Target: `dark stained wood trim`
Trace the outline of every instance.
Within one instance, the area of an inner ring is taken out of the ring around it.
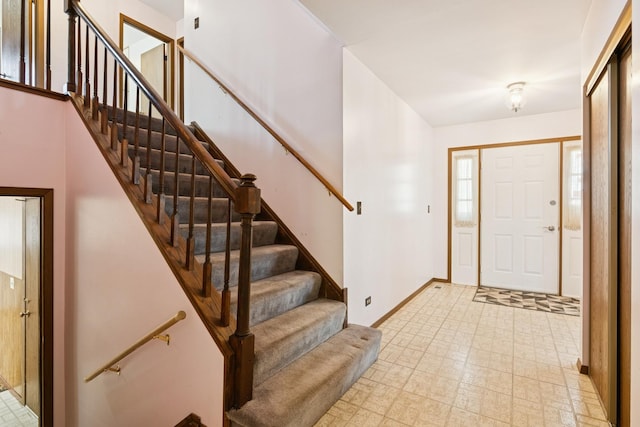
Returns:
[[[372,328],[377,328],[383,323],[396,313],[429,286],[434,283],[448,283],[448,281],[444,279],[436,278],[432,278],[407,297],[392,309],[371,325]]]
[[[120,13],[119,42],[120,50],[123,50],[124,24],[127,24],[169,45],[166,53],[168,56],[167,60],[170,66],[169,86],[167,89],[167,96],[166,103],[172,108],[174,108],[175,86],[175,41],[170,37],[157,31],[150,27],[132,18]],[[120,72],[120,89],[122,90],[123,86],[122,82],[123,76]]]
[[[42,202],[41,208],[42,216],[41,241],[42,239],[41,254],[42,258],[40,292],[41,301],[40,312],[40,327],[41,345],[40,362],[41,370],[40,374],[41,396],[41,425],[46,426],[53,425],[53,390],[54,372],[53,361],[54,357],[53,348],[54,337],[53,328],[53,318],[54,306],[53,302],[54,286],[54,252],[53,248],[54,230],[54,189],[0,187],[0,196],[17,196],[40,197]]]
[[[220,324],[221,309],[221,298],[219,293],[215,292],[209,297],[205,298],[200,296],[203,272],[201,263],[196,263],[192,271],[183,268],[183,261],[186,257],[186,244],[183,238],[179,238],[176,248],[169,244],[171,232],[171,221],[167,216],[161,225],[156,220],[156,195],[152,196],[153,202],[149,204],[144,203],[144,184],[143,180],[137,185],[132,183],[130,168],[122,167],[117,153],[109,149],[111,143],[109,137],[101,133],[99,122],[91,120],[91,110],[84,111],[83,98],[72,95],[72,103],[78,112],[89,133],[150,234],[201,320],[219,348],[224,360],[224,376],[225,380],[223,402],[225,410],[231,409],[233,384],[233,350],[229,344],[229,337],[234,333],[236,325],[235,319],[230,319],[229,325],[225,327]]]
[[[24,84],[3,79],[0,79],[0,86],[5,88],[12,89],[31,94],[42,96],[56,100],[61,101],[68,101],[68,95],[35,87]]]
[[[193,413],[191,413],[177,424],[176,425],[175,427],[207,427],[201,421],[201,417]]]
[[[278,233],[276,239],[277,243],[291,244],[297,246],[299,250],[299,257],[296,265],[296,269],[318,272],[322,277],[321,295],[330,299],[345,302],[343,290],[297,238],[293,233],[264,200],[261,200],[262,212],[255,218],[261,220],[270,220],[275,221],[278,225]],[[240,178],[241,173],[216,145],[196,122],[190,123],[194,128],[194,133],[196,137],[208,143],[216,156],[223,161],[227,172],[233,178]]]

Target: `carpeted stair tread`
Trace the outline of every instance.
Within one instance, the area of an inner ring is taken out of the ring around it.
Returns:
[[[195,175],[195,197],[206,197],[209,193],[209,175]],[[191,174],[185,173],[179,173],[178,180],[179,196],[191,196]],[[165,171],[164,176],[164,188],[166,194],[173,194],[175,186],[175,173],[171,171]],[[228,196],[214,178],[212,182],[212,193],[214,198],[221,198]],[[150,171],[152,178],[152,192],[157,193],[159,185],[159,171],[152,169]],[[141,176],[145,176],[146,170],[143,168],[140,169]],[[239,186],[241,180],[233,179]]]
[[[153,131],[160,132],[163,128],[163,119],[156,117],[151,117],[151,128]],[[133,129],[135,125],[136,113],[133,111],[127,111],[127,124]],[[139,126],[142,128],[147,129],[149,117],[145,114],[139,114]],[[116,108],[116,121],[119,123],[123,123],[124,114],[122,108]],[[166,121],[165,132],[169,135],[176,135],[176,131]],[[109,122],[111,121],[113,108],[112,106],[107,106]],[[193,133],[195,132],[195,128],[189,124],[185,126]],[[104,109],[101,105],[100,110]],[[155,108],[154,113],[155,115]]]
[[[145,153],[149,134],[147,129],[140,127],[138,130],[138,139],[139,149]],[[150,137],[151,142],[150,146],[154,149],[160,149],[161,147],[162,134],[160,132],[152,130]],[[165,149],[168,151],[175,152],[177,147],[176,136],[172,135],[165,135]],[[130,146],[134,145],[136,135],[134,126],[128,122],[127,137]],[[191,154],[191,151],[186,142],[180,139],[180,152],[183,154]],[[124,132],[123,125],[118,122],[118,134],[119,140],[123,140]],[[208,148],[205,142],[199,141],[206,148]]]
[[[178,171],[181,173],[186,173],[191,174],[192,170],[192,156],[188,154],[180,154],[179,157]],[[165,150],[164,157],[165,161],[164,170],[172,172],[176,170],[175,159],[175,153],[167,150]],[[160,170],[161,150],[155,149],[151,149],[149,154],[150,156],[150,169]],[[208,171],[200,161],[196,160],[196,175],[208,175]],[[146,168],[147,164],[146,156],[147,156],[146,150],[139,153],[141,166]],[[224,169],[224,162],[218,159],[214,159],[217,164]],[[129,146],[129,156],[133,158],[134,146]]]
[[[269,221],[253,221],[252,234],[252,243],[253,247],[265,246],[273,244],[278,230],[277,222]],[[221,252],[225,250],[226,244],[227,225],[225,221],[224,223],[213,223],[211,227],[211,252]],[[204,224],[195,224],[193,232],[195,243],[194,254],[199,255],[204,254],[206,249],[206,240],[207,226],[205,222]],[[239,250],[241,238],[241,224],[237,222],[231,222],[231,227],[230,250]],[[181,224],[180,227],[182,236],[186,239],[189,233],[189,224]]]
[[[346,305],[341,302],[325,299],[317,299],[256,325],[252,329],[255,339],[254,387],[258,385],[341,330],[343,326],[346,313]]]
[[[212,198],[212,222],[226,222],[228,213],[228,198]],[[206,223],[208,219],[208,209],[209,203],[207,197],[196,197],[194,200],[194,224],[199,223]],[[184,224],[189,222],[190,203],[190,197],[184,196],[178,196],[178,211],[180,224]],[[173,197],[170,195],[165,195],[165,211],[170,217],[173,213]],[[231,215],[232,221],[240,221],[240,215],[234,209],[232,203]]]
[[[339,399],[376,360],[380,346],[381,332],[375,329],[356,325],[350,325],[255,388],[253,394],[254,398],[238,410],[233,410],[226,412],[232,426],[239,427],[311,427]]]
[[[296,270],[252,282],[251,287],[251,308],[250,323],[251,327],[295,308],[318,298],[321,282],[321,276],[317,273],[309,271]],[[231,312],[236,314],[237,306],[237,286],[231,289]]]
[[[251,255],[251,277],[253,281],[295,270],[299,250],[296,246],[288,245],[269,245],[265,246],[252,248]],[[224,281],[224,252],[211,254],[212,272],[212,283],[218,289],[222,289]],[[239,250],[230,251],[230,257],[229,286],[237,286],[238,278]],[[194,257],[203,264],[205,260],[205,254]]]

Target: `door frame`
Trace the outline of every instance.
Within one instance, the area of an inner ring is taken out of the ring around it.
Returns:
[[[119,46],[122,51],[124,47],[124,25],[126,24],[159,40],[168,45],[167,53],[168,57],[167,59],[169,66],[169,75],[165,83],[167,87],[165,88],[167,92],[165,101],[172,109],[174,108],[175,88],[175,61],[174,57],[175,47],[175,42],[173,38],[161,33],[146,25],[132,18],[120,13],[119,36]],[[120,71],[120,102],[123,103],[124,96],[122,96],[123,87],[123,75]]]
[[[452,230],[453,226],[451,217],[452,215],[452,193],[453,177],[452,164],[453,154],[458,151],[475,150],[479,152],[478,166],[481,171],[481,150],[486,149],[552,143],[558,142],[562,148],[564,142],[577,141],[582,140],[582,136],[577,135],[563,137],[498,143],[452,147],[448,149],[448,192],[447,215],[447,276],[446,281],[450,282],[452,275],[452,258],[451,254],[452,246]],[[562,253],[561,249],[562,245],[562,227],[560,227],[559,246],[559,293],[562,289]],[[478,218],[478,263],[477,281],[479,287],[480,285],[480,251],[481,237],[480,228],[481,216],[479,213]],[[482,201],[481,188],[482,173],[479,171],[478,194],[478,210],[481,212]],[[560,174],[560,191],[562,195],[562,174]],[[561,170],[562,168],[562,150],[559,158]],[[560,218],[562,218],[562,203],[560,203]]]
[[[54,338],[53,329],[53,240],[53,215],[54,189],[5,187],[0,187],[0,196],[25,197],[39,197],[41,201],[41,263],[40,268],[41,272],[40,289],[40,339],[41,343],[40,354],[40,408],[41,412],[40,425],[44,426],[53,425],[53,342]]]

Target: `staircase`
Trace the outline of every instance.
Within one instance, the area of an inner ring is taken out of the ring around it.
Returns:
[[[329,298],[321,274],[301,267],[300,247],[288,242],[278,223],[266,212],[261,212],[253,223],[251,259],[251,288],[249,325],[255,338],[255,351],[253,385],[253,399],[240,408],[227,410],[226,414],[232,426],[311,426],[322,416],[377,358],[381,335],[379,331],[371,328],[346,324],[346,303]],[[165,214],[170,218],[174,213],[174,195],[177,189],[179,231],[185,240],[189,238],[190,197],[194,180],[194,258],[202,265],[206,262],[209,177],[205,170],[196,164],[196,172],[192,178],[192,156],[184,144],[178,149],[174,130],[167,128],[164,144],[164,161],[162,165],[162,120],[139,117],[137,135],[141,177],[146,175],[146,156],[149,155],[149,173],[152,179],[152,191],[157,198],[160,185],[160,168],[164,167]],[[221,293],[225,280],[225,257],[229,200],[222,188],[214,183],[213,187],[211,236],[209,242],[212,286]],[[240,234],[240,217],[232,211],[229,244],[230,255],[228,279],[232,314],[236,312]],[[204,148],[221,156],[220,152],[198,127],[190,126],[190,130],[199,137]],[[226,159],[216,158],[217,163],[226,170],[233,179],[239,182],[239,173]],[[130,111],[127,115],[128,130],[125,138],[130,142],[136,139],[135,130],[130,127],[137,117]],[[119,109],[116,115],[119,142],[125,139],[123,111]],[[130,144],[128,149],[130,165],[135,160],[135,147]],[[107,116],[114,116],[110,108]]]
[[[241,174],[197,125],[186,127],[77,0],[65,2],[69,19],[69,49],[68,90],[73,91],[72,102],[84,120],[102,153],[222,354],[224,359],[224,425],[258,427],[312,426],[364,372],[377,359],[382,334],[375,329],[347,324],[346,290],[339,287],[266,203],[260,199],[260,191],[253,183],[255,176]],[[128,84],[136,85],[133,113],[113,107],[117,105],[130,105]],[[146,98],[149,106],[146,116],[138,111]]]

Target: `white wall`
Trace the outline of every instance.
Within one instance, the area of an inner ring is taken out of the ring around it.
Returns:
[[[66,426],[103,426],[174,425],[192,412],[201,416],[205,424],[215,426],[222,424],[223,360],[219,350],[186,297],[142,222],[70,103],[67,103],[67,140],[67,278],[69,305],[67,310],[68,342],[66,355],[68,363],[68,409]],[[86,385],[83,378],[157,326],[175,314],[180,309],[187,313],[186,319],[169,329],[171,344],[168,348],[162,341],[152,341],[121,362],[122,375],[104,374]]]
[[[345,48],[344,53],[344,180],[345,194],[349,200],[362,201],[362,215],[344,213],[345,286],[349,288],[349,321],[355,323],[372,324],[433,277],[433,254],[439,250],[433,245],[432,218],[426,211],[429,204],[433,206],[432,195],[433,139],[431,127]],[[364,301],[367,296],[372,296],[372,304],[365,308]]]
[[[268,122],[305,158],[338,189],[342,188],[342,57],[340,44],[309,15],[296,0],[248,0],[240,2],[185,0],[185,47],[193,52],[261,116]],[[338,283],[342,283],[342,206],[337,199],[329,197],[325,188],[259,126],[218,90],[211,80],[187,62],[185,73],[185,113],[188,121],[196,120],[216,142],[235,165],[244,173],[255,173],[264,198]],[[193,23],[195,17],[200,17],[200,27],[195,31]]]
[[[580,135],[582,134],[582,114],[581,109],[552,113],[517,117],[506,119],[435,128],[434,133],[435,146],[434,153],[435,159],[432,178],[434,183],[441,183],[434,186],[434,204],[432,208],[434,224],[434,247],[444,249],[434,252],[434,276],[438,278],[447,278],[447,233],[448,167],[447,163],[448,149],[452,147],[462,147],[476,145],[481,145]]]
[[[65,328],[65,312],[67,304],[66,294],[67,286],[65,278],[65,199],[66,195],[65,172],[65,131],[66,111],[62,102],[0,87],[0,149],[2,153],[2,168],[0,168],[0,182],[2,186],[17,187],[50,188],[54,190],[54,264],[53,297],[54,311],[53,315],[54,333],[53,351],[54,387],[53,391],[55,426],[65,426],[65,391],[66,387],[65,354],[66,339]],[[33,126],[36,117],[38,125]]]

